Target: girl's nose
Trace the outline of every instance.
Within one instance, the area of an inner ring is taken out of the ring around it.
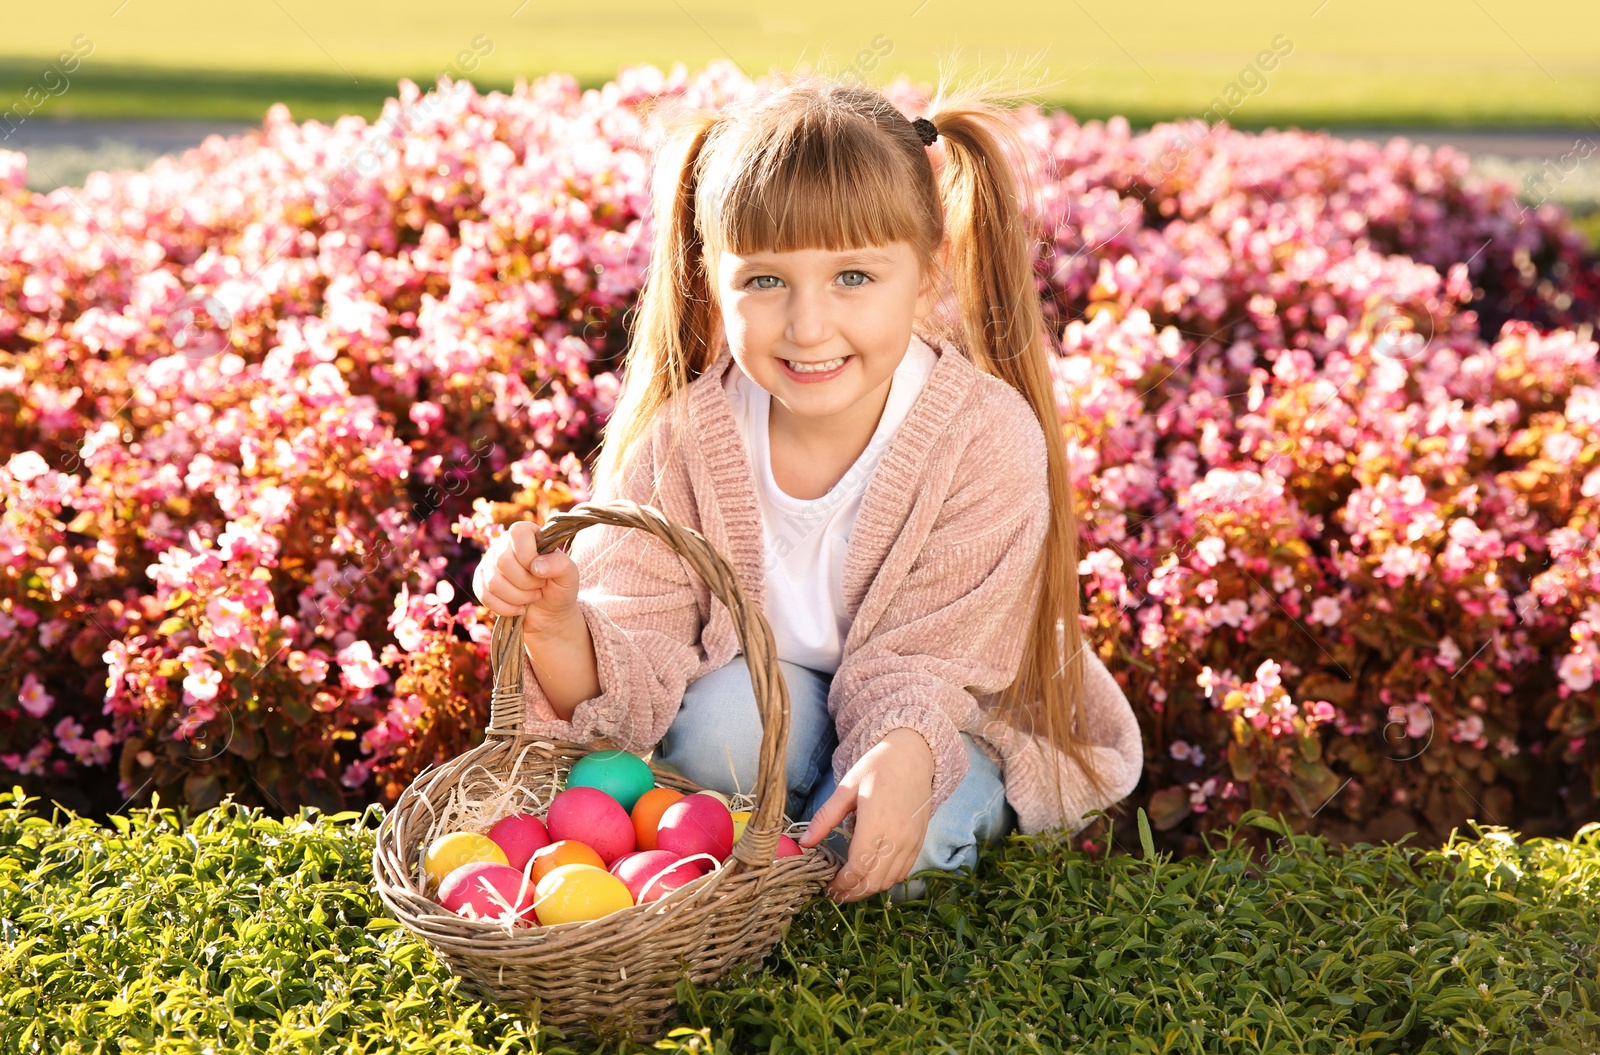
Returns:
[[[789,342],[801,346],[809,346],[821,343],[832,336],[832,326],[824,295],[800,288],[789,298],[788,313],[788,323],[785,336]]]

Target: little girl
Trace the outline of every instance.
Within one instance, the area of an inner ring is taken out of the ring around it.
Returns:
[[[1137,724],[1121,689],[1082,639],[1078,608],[1077,525],[1025,215],[1026,147],[997,105],[938,94],[928,116],[911,121],[877,91],[802,79],[726,113],[696,112],[676,125],[659,155],[653,193],[655,244],[617,399],[594,474],[593,499],[630,498],[700,532],[734,568],[744,595],[770,622],[792,708],[786,759],[788,816],[811,822],[799,842],[812,847],[854,814],[844,864],[827,892],[842,901],[890,889],[892,899],[921,896],[912,872],[975,865],[979,845],[1020,830],[1081,829],[1086,812],[1116,803],[1137,784],[1144,757]],[[584,744],[603,737],[726,794],[754,790],[761,730],[750,677],[728,611],[669,546],[644,531],[593,524],[575,535],[571,549],[536,556],[536,525],[521,522],[491,544],[474,577],[479,601],[503,617],[523,613],[528,733]],[[943,310],[953,285],[956,322]]]

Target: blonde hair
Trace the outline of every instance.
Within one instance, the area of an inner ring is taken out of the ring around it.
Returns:
[[[836,251],[903,241],[911,245],[924,275],[947,265],[955,304],[924,322],[928,336],[954,344],[982,371],[1007,382],[1025,397],[1042,425],[1048,453],[1050,521],[1036,570],[1039,599],[1017,677],[998,697],[999,716],[1009,724],[1042,736],[1077,764],[1102,796],[1108,793],[1079,729],[1086,663],[1079,613],[1078,523],[1033,264],[1035,244],[1023,202],[1035,201],[1024,141],[996,99],[1021,95],[980,86],[947,93],[944,80],[923,114],[937,126],[944,159],[939,173],[907,116],[877,90],[808,75],[723,113],[692,109],[672,119],[653,177],[654,243],[624,364],[624,381],[593,472],[596,495],[624,472],[629,453],[668,406],[676,417],[666,463],[687,429],[685,388],[717,359],[722,333],[714,283],[716,255],[818,248]],[[1057,772],[1056,803],[1064,801]]]

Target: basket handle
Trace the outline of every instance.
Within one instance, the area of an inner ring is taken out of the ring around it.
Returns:
[[[685,559],[729,611],[751,675],[763,731],[756,784],[756,808],[734,850],[734,859],[751,869],[764,868],[773,862],[786,794],[785,759],[789,726],[790,702],[782,672],[777,663],[775,642],[768,622],[759,608],[747,605],[733,568],[698,531],[670,521],[657,508],[625,498],[582,503],[548,516],[537,536],[537,553],[549,553],[587,526],[602,524],[641,529],[655,535]],[[488,737],[522,737],[526,706],[522,691],[525,657],[522,633],[523,613],[510,617],[496,617],[491,642],[493,689]]]

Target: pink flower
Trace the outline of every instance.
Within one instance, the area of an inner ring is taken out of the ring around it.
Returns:
[[[1274,660],[1268,659],[1260,664],[1255,675],[1256,682],[1264,692],[1281,686],[1279,674],[1282,668]]]
[[[1469,742],[1478,740],[1482,737],[1484,725],[1482,717],[1476,714],[1472,714],[1464,718],[1456,720],[1451,730],[1451,739],[1458,742],[1465,741]]]
[[[1543,452],[1546,458],[1561,464],[1568,464],[1575,460],[1585,447],[1583,441],[1569,432],[1551,432],[1543,439]]]
[[[1405,723],[1405,736],[1410,738],[1419,739],[1428,735],[1433,726],[1432,713],[1426,703],[1419,701],[1402,706],[1392,704],[1388,709],[1388,721],[1392,724]]]
[[[1337,715],[1336,709],[1329,701],[1317,700],[1310,703],[1307,708],[1307,719],[1314,724],[1323,724],[1333,721]]]
[[[437,403],[426,401],[419,401],[409,408],[408,415],[411,421],[418,425],[421,434],[426,435],[439,426],[444,420],[444,412],[442,407]]]
[[[196,660],[191,663],[190,670],[183,683],[187,695],[195,700],[210,700],[217,696],[222,679],[222,672],[215,670],[206,660]]]
[[[46,691],[32,672],[28,672],[24,677],[18,700],[24,711],[36,718],[43,718],[53,707],[54,697]]]
[[[365,641],[355,641],[338,652],[336,658],[340,665],[342,679],[346,687],[358,689],[372,689],[391,680],[389,674],[374,657],[369,643]]]
[[[1205,756],[1203,751],[1199,746],[1190,744],[1183,740],[1175,740],[1170,746],[1169,750],[1172,757],[1177,760],[1187,760],[1197,766],[1203,763]]]
[[[0,755],[0,762],[22,775],[41,775],[44,771],[46,761],[55,748],[51,740],[45,739],[36,744],[24,755],[12,754]]]
[[[340,783],[347,788],[355,789],[363,785],[369,778],[374,762],[369,760],[358,760],[347,766],[340,778]]]
[[[1558,675],[1568,689],[1574,692],[1582,692],[1587,690],[1594,684],[1595,678],[1594,662],[1595,652],[1591,646],[1586,648],[1579,648],[1563,656],[1558,665]]]
[[[325,682],[329,668],[328,656],[319,649],[313,649],[309,651],[294,650],[289,653],[287,662],[290,670],[299,675],[299,680],[306,685],[318,685]]]
[[[6,469],[18,482],[29,483],[50,472],[50,466],[41,455],[34,451],[28,450],[14,455],[7,464]]]

